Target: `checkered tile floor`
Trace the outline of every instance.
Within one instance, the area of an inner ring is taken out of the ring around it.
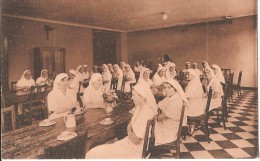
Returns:
[[[215,158],[254,158],[259,157],[258,142],[258,100],[257,91],[243,91],[241,100],[234,94],[233,98],[233,102],[229,103],[228,108],[230,110],[229,115],[228,121],[226,124],[227,128],[225,131],[222,125],[218,125],[216,117],[212,116],[210,117],[209,122],[210,136],[211,142],[208,144],[207,139],[202,131],[196,131],[194,137],[190,136],[187,137],[186,140],[182,140],[181,147],[180,152],[181,150],[180,158],[185,159],[191,159],[196,158],[201,159],[208,158],[206,159]],[[171,152],[162,157],[162,159],[172,158]]]

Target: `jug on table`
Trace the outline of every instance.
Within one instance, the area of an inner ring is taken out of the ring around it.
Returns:
[[[76,126],[76,121],[75,114],[71,113],[67,114],[69,115],[64,116],[64,121],[66,125],[67,128],[71,128]]]

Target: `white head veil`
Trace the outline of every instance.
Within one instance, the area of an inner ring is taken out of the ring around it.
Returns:
[[[41,78],[43,73],[44,72],[48,72],[48,70],[47,69],[43,69],[41,72]],[[46,76],[46,78],[47,78],[47,77]]]
[[[220,67],[218,65],[214,64],[211,66],[216,69],[217,73],[216,74],[217,79],[218,78],[220,82],[225,83],[225,79],[222,72]]]
[[[176,80],[172,79],[168,79],[164,82],[167,83],[168,83],[173,86],[179,95],[183,102],[184,101],[186,104],[188,101],[188,100],[181,86]]]
[[[93,83],[99,79],[100,77],[102,80],[102,75],[99,73],[93,73],[91,76],[89,83],[89,86],[93,87]]]
[[[102,75],[105,75],[107,77],[112,77],[112,76],[107,65],[106,64],[102,64],[103,67],[107,69],[106,70],[105,73],[103,70]]]
[[[149,76],[150,74],[150,69],[148,68],[143,67],[141,71],[140,70],[140,75],[138,81],[138,83],[145,82],[144,77],[143,79],[143,75],[145,71],[149,71]]]
[[[21,76],[21,78],[19,79],[24,80],[28,80],[25,78],[25,74],[28,72],[32,73],[31,72],[31,70],[25,70]],[[30,81],[32,78],[32,76],[30,76]]]
[[[83,67],[85,66],[83,65],[79,65],[76,69],[76,73],[79,73],[79,70]]]
[[[70,69],[69,72],[70,73],[76,76],[76,71],[72,69]]]
[[[58,74],[55,78],[53,88],[54,90],[55,88],[55,90],[59,88],[58,86],[61,80],[65,78],[68,78],[68,75],[65,73],[62,73]]]
[[[114,64],[113,67],[117,67],[117,71],[114,70],[114,72],[117,72],[114,74],[120,73],[118,74],[123,75],[123,73],[121,69],[118,64]]]
[[[157,106],[156,101],[152,92],[151,93],[151,89],[141,83],[136,85],[133,88],[133,90],[143,97],[146,101],[146,102],[152,110],[154,113],[155,116],[157,113]]]

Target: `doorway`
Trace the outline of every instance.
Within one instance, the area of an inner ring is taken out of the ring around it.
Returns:
[[[93,64],[100,66],[100,65],[109,63],[113,64],[117,63],[118,59],[117,55],[118,43],[118,33],[105,31],[95,30],[93,32]]]

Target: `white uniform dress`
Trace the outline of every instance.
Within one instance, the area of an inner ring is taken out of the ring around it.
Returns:
[[[185,94],[188,98],[190,103],[189,106],[186,106],[185,112],[187,116],[198,116],[204,113],[205,109],[205,102],[202,97],[203,97],[203,92],[202,85],[199,79],[198,78],[194,78],[188,83],[185,89]]]
[[[167,97],[165,98],[160,102],[158,104],[159,107],[162,111],[167,117],[166,119],[156,122],[155,127],[155,145],[166,144],[164,143],[169,143],[176,140],[178,131],[179,123],[181,115],[181,111],[183,103],[181,98],[180,98],[179,94],[176,93],[176,94],[170,97]]]
[[[68,114],[74,106],[76,102],[77,102],[76,97],[73,96],[71,92],[67,92],[67,90],[65,95],[58,89],[54,89],[49,93],[47,98],[48,100],[48,108],[49,112],[53,111],[55,113],[52,113],[49,117],[49,119],[53,119],[57,118],[62,117]],[[65,111],[61,113],[57,113],[56,110],[58,108],[62,108],[66,109]]]
[[[103,95],[104,87],[102,87],[98,90],[94,89],[93,86],[89,85],[85,90],[83,96],[83,102],[84,106],[89,103],[91,102],[91,104],[96,104],[99,106],[95,107],[91,107],[94,108],[103,108],[105,107],[104,98],[103,100]]]
[[[86,155],[86,159],[141,159],[143,147],[143,140],[142,140],[137,144],[132,143],[132,142],[127,135],[125,138],[118,141],[112,144],[106,144],[99,146],[96,147],[90,150]],[[145,134],[147,121],[153,117],[155,113],[151,112],[151,108],[147,107],[147,103],[145,106],[141,107],[136,107],[136,109],[134,114],[131,120],[132,128],[136,136],[143,139]]]

